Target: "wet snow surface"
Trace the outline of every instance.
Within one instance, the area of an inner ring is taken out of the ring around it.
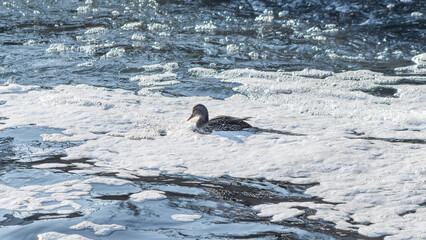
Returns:
[[[37,1],[4,1],[0,7],[0,41],[2,48],[0,60],[0,239],[315,239],[424,239],[426,235],[426,90],[425,7],[422,1],[382,1],[378,3],[335,1],[94,1],[73,1],[61,2]],[[193,106],[199,103],[206,105],[211,116],[224,115],[251,117],[250,124],[256,128],[238,132],[195,133],[193,121],[186,122]]]

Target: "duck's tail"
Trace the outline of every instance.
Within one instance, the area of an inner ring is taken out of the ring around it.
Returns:
[[[286,131],[271,129],[266,129],[254,127],[250,128],[245,129],[250,132],[257,133],[272,133],[285,135],[296,136],[307,136],[307,134],[303,134],[290,132]]]

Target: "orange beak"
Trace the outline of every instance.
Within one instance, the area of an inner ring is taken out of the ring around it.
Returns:
[[[196,116],[194,114],[190,114],[192,115],[186,120],[188,121],[194,117]]]

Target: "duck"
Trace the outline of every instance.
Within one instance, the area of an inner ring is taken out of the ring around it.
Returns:
[[[252,126],[246,122],[251,117],[239,118],[228,116],[222,116],[224,115],[217,116],[209,120],[209,116],[207,108],[202,104],[198,104],[193,107],[191,116],[186,120],[188,121],[195,117],[199,117],[196,123],[196,129],[202,133],[210,133],[214,131],[240,131],[247,128],[252,128]]]

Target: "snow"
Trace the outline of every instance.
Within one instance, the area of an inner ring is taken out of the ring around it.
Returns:
[[[202,218],[202,215],[195,214],[191,215],[187,214],[175,214],[171,216],[172,219],[176,221],[187,222],[192,222],[201,218]]]
[[[224,100],[218,100],[207,97],[187,97],[171,98],[158,95],[154,97],[120,89],[108,89],[84,85],[65,85],[43,90],[16,85],[0,86],[0,97],[3,102],[1,115],[6,117],[0,129],[33,124],[64,130],[63,132],[43,135],[45,141],[83,141],[80,145],[67,148],[65,160],[90,158],[95,167],[76,171],[111,173],[126,178],[157,175],[162,172],[170,174],[178,173],[209,177],[228,175],[234,177],[263,178],[301,183],[320,182],[305,192],[336,205],[294,203],[256,206],[260,215],[271,217],[271,221],[280,221],[296,216],[302,212],[294,207],[309,207],[317,211],[311,218],[330,220],[340,229],[353,230],[355,226],[361,234],[372,237],[390,235],[385,238],[419,238],[426,233],[423,205],[426,197],[424,185],[426,166],[424,159],[426,152],[424,144],[392,141],[388,139],[426,139],[426,85],[396,84],[401,81],[426,81],[424,76],[398,75],[390,76],[366,70],[333,73],[311,69],[294,72],[266,72],[249,69],[235,69],[222,71],[194,68],[189,70],[190,74],[200,80],[214,77],[225,83],[239,83],[234,89],[237,94]],[[0,184],[2,209],[32,211],[68,206],[76,210],[81,207],[74,201],[92,190],[90,183],[127,184],[110,178],[67,182],[45,186],[29,186],[16,188]],[[219,115],[252,116],[250,123],[255,127],[307,134],[305,136],[293,136],[268,133],[232,132],[201,135],[193,132],[193,122],[186,122],[193,106],[198,103],[206,104],[211,116]],[[163,191],[144,191],[130,196],[135,201],[166,198]],[[385,86],[396,89],[395,95],[386,97],[371,95],[368,90]],[[140,81],[146,77],[161,82],[167,72],[133,78]],[[38,198],[33,196],[41,191],[61,194]],[[422,69],[423,57],[416,57],[417,69]],[[57,201],[57,204],[43,206],[43,201]],[[169,71],[158,66],[154,66],[155,71]],[[355,223],[349,223],[351,217]]]
[[[115,231],[120,230],[126,230],[126,227],[121,225],[115,224],[106,224],[102,225],[93,223],[93,222],[88,221],[84,221],[76,225],[71,226],[70,229],[75,230],[80,230],[89,229],[89,228],[93,229],[95,235],[99,235],[104,236],[109,235]]]
[[[159,200],[167,198],[165,194],[166,193],[162,191],[152,190],[148,190],[144,191],[130,195],[130,197],[133,201],[138,202],[143,202],[149,200]]]

